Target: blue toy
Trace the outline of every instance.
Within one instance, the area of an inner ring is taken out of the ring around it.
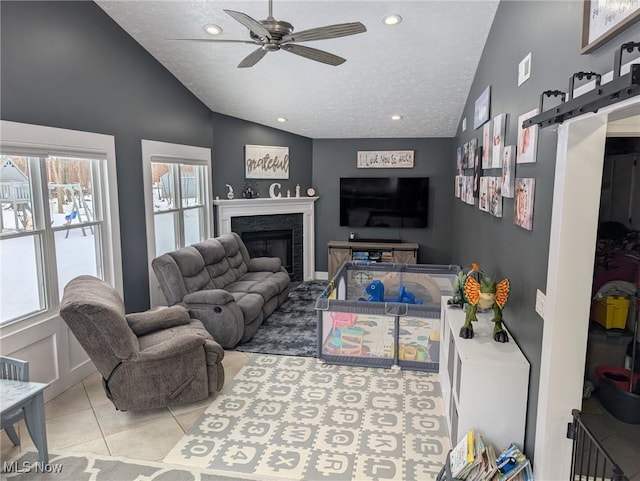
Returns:
[[[416,300],[414,294],[409,291],[403,286],[400,287],[398,296],[395,298],[384,298],[384,284],[379,280],[375,280],[366,286],[365,289],[366,293],[369,294],[369,298],[360,298],[359,301],[378,302],[393,302],[409,304],[416,304],[418,305],[423,304],[423,299]]]

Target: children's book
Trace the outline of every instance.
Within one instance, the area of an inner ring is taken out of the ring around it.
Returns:
[[[494,479],[497,481],[507,481],[524,480],[533,481],[531,470],[530,462],[515,444],[511,444],[499,455],[496,461],[499,473]]]
[[[450,463],[451,473],[453,477],[460,478],[465,469],[472,463],[475,458],[474,450],[475,446],[473,441],[474,437],[473,431],[469,431],[450,452]]]

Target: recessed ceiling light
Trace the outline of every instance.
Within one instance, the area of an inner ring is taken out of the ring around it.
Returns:
[[[288,119],[284,117],[279,117],[276,120],[279,122],[283,122],[281,123],[287,122]]]
[[[400,15],[396,14],[389,14],[384,16],[382,20],[385,25],[391,26],[396,25],[402,22],[402,18]]]
[[[211,35],[217,35],[221,34],[223,30],[220,26],[213,24],[208,24],[203,27],[206,33],[210,34]]]
[[[392,115],[391,118],[393,120],[401,120],[403,116],[395,114],[397,115]]]

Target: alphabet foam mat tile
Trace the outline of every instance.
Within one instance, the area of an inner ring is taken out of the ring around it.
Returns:
[[[165,458],[164,462],[201,468],[214,473],[253,479],[302,480],[426,480],[435,478],[445,460],[450,445],[437,374],[389,369],[352,367],[324,364],[313,358],[254,354],[250,360],[216,398],[203,415]]]

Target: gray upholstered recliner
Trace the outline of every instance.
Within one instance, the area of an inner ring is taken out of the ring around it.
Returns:
[[[103,384],[108,397],[118,410],[137,410],[183,404],[202,400],[223,388],[224,372],[221,362],[224,356],[224,350],[204,328],[201,322],[191,318],[187,310],[180,306],[126,315],[123,302],[117,291],[107,283],[95,277],[83,275],[75,278],[66,285],[60,307],[60,314],[96,366],[103,378]]]
[[[191,315],[201,320],[205,327],[225,349],[233,348],[240,342],[246,342],[253,336],[263,321],[286,300],[290,289],[290,278],[278,257],[251,258],[241,238],[235,233],[229,233],[158,256],[151,263],[168,305],[181,305],[189,309]]]

